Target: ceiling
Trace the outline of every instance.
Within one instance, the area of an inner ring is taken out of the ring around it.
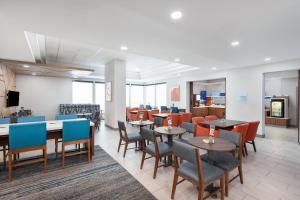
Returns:
[[[155,0],[151,1],[141,0],[130,0],[124,1],[112,0],[108,1],[100,0],[46,0],[42,1],[36,0],[19,1],[15,0],[5,1],[0,0],[0,24],[1,28],[0,43],[0,58],[29,61],[34,62],[37,55],[31,52],[23,31],[40,34],[45,37],[50,46],[46,48],[46,62],[53,63],[78,64],[94,68],[96,77],[101,75],[101,67],[106,60],[119,57],[126,59],[128,64],[127,73],[131,74],[129,78],[140,80],[145,79],[157,79],[174,75],[183,76],[185,71],[176,68],[191,70],[188,66],[196,67],[204,73],[211,71],[213,66],[220,70],[264,64],[264,58],[271,57],[273,62],[300,58],[300,14],[299,10],[300,0],[254,0],[250,1],[230,0],[226,1],[212,0],[190,0],[189,2],[177,0],[167,1]],[[180,10],[183,15],[182,19],[175,21],[170,18],[170,13],[175,10]],[[237,39],[241,44],[237,47],[233,47],[229,44]],[[122,45],[128,46],[128,51],[124,53],[119,50]],[[54,56],[58,48],[64,49],[59,56]],[[174,64],[174,58],[180,58],[180,64]]]

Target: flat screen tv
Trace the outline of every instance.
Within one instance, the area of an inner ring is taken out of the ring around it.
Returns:
[[[19,92],[15,91],[8,91],[7,96],[7,107],[10,107],[19,106]]]

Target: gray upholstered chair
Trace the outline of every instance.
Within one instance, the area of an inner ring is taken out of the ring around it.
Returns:
[[[181,183],[182,181],[187,180],[191,182],[197,186],[199,192],[198,195],[198,200],[206,199],[207,198],[214,193],[207,194],[209,195],[204,198],[204,192],[205,186],[209,185],[218,180],[220,181],[220,188],[216,192],[221,192],[221,199],[224,200],[224,171],[219,168],[209,164],[203,161],[201,161],[200,156],[199,150],[191,145],[185,143],[178,140],[174,140],[173,145],[173,153],[175,156],[175,171],[172,190],[171,198],[174,199],[177,184]],[[182,158],[183,162],[181,164],[177,161]],[[179,176],[184,180],[178,181]]]
[[[140,134],[138,133],[127,133],[126,127],[124,122],[120,121],[118,121],[118,125],[120,137],[118,148],[118,153],[121,145],[125,145],[123,157],[125,157],[127,149],[134,149],[132,148],[128,148],[128,144],[133,143],[135,143],[135,149],[137,149],[137,143],[142,141],[142,138]],[[122,144],[122,142],[123,141],[126,143]]]
[[[192,134],[194,135],[196,130],[196,125],[192,123],[186,122],[185,121],[182,125],[182,128],[186,130],[187,133]]]
[[[208,157],[208,154],[201,156],[202,160],[209,162],[225,171],[225,195],[228,196],[229,191],[228,186],[231,181],[238,177],[240,177],[240,181],[242,185],[243,183],[242,162],[242,158],[243,142],[240,133],[224,130],[220,130],[219,133],[219,138],[222,138],[227,140],[235,144],[237,148],[234,152],[215,152],[211,155],[213,156]],[[237,168],[238,168],[238,170],[239,174],[235,176],[230,180],[229,179],[229,172],[233,171],[233,170]]]
[[[153,130],[143,127],[141,130],[141,135],[143,139],[143,155],[142,157],[140,169],[142,169],[143,168],[144,160],[148,158],[146,158],[146,154],[150,154],[152,156],[150,158],[154,157],[155,159],[155,164],[153,177],[154,179],[156,178],[157,170],[160,167],[165,165],[158,165],[161,158],[165,158],[166,160],[166,156],[168,156],[172,155],[172,148],[169,144],[161,142],[159,144],[156,139],[156,136]],[[146,146],[146,140],[152,142],[152,143]]]

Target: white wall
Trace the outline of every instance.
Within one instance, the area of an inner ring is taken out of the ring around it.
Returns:
[[[47,77],[39,76],[17,75],[16,78],[16,88],[20,93],[20,107],[25,107],[25,109],[31,109],[34,115],[42,115],[46,116],[46,119],[49,120],[54,119],[56,114],[58,113],[59,105],[60,104],[68,103],[72,103],[72,79],[63,78]]]
[[[195,71],[188,73],[182,74],[181,78],[166,80],[167,84],[167,93],[169,98],[171,86],[176,84],[185,85],[189,81],[205,80],[221,78],[226,78],[226,115],[227,119],[232,119],[249,121],[254,120],[259,120],[264,124],[263,111],[263,104],[264,94],[263,90],[264,84],[264,73],[268,72],[289,70],[296,69],[300,69],[300,60],[292,60],[294,61],[283,62],[272,64],[255,66],[251,66],[246,68],[233,69],[231,70],[215,71],[211,73],[201,73],[201,71],[195,72]],[[187,90],[183,91],[181,89],[181,101],[176,103],[181,106],[189,106],[189,101],[187,95],[189,94]],[[247,100],[243,101],[239,98],[241,94],[247,94]],[[261,125],[257,134],[263,134],[264,131]],[[168,103],[172,103],[169,100]]]

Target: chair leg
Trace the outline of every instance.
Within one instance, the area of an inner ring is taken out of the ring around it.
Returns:
[[[153,179],[157,178],[156,177],[158,167],[159,159],[158,157],[155,157],[155,165],[154,170]]]
[[[12,153],[9,152],[8,155],[8,181],[10,182],[12,179],[12,161],[13,163],[12,158],[13,157]]]
[[[128,145],[128,142],[126,140],[125,147],[123,157],[124,159],[125,157]]]
[[[160,141],[163,142],[163,138],[161,134],[160,137]]]
[[[146,153],[144,149],[143,152],[141,163],[140,168],[141,170],[143,167],[144,162],[146,155]]]
[[[246,155],[247,157],[248,155],[248,153],[246,143],[244,143],[244,148]]]
[[[204,193],[204,189],[202,185],[201,184],[198,188],[198,200],[203,200]]]
[[[5,170],[6,167],[6,145],[3,145],[3,166]]]
[[[245,150],[246,149],[242,148],[242,154],[244,158],[245,156]]]
[[[118,151],[117,152],[121,151],[120,150],[121,145],[122,141],[122,139],[119,140]]]
[[[242,165],[239,165],[238,168],[240,180],[241,184],[243,184],[243,178]]]
[[[58,138],[55,138],[55,152],[56,156],[55,154],[57,160],[58,154]]]
[[[255,153],[256,151],[256,146],[254,140],[252,142]]]
[[[178,180],[178,175],[177,170],[175,170],[173,182],[172,192],[171,195],[171,199],[174,199],[175,194]]]
[[[228,192],[229,178],[229,173],[227,172],[225,172],[225,196],[228,197],[229,191]]]
[[[224,178],[223,176],[220,180],[220,188],[221,200],[224,200]]]
[[[65,154],[65,147],[63,143],[62,146],[62,168],[64,168],[64,164]]]
[[[47,147],[45,147],[44,151],[43,149],[44,163],[44,172],[47,172],[47,157],[48,159],[47,154]]]
[[[90,149],[91,151],[90,139],[87,143],[88,149],[88,162],[90,162],[91,158],[91,154]]]

